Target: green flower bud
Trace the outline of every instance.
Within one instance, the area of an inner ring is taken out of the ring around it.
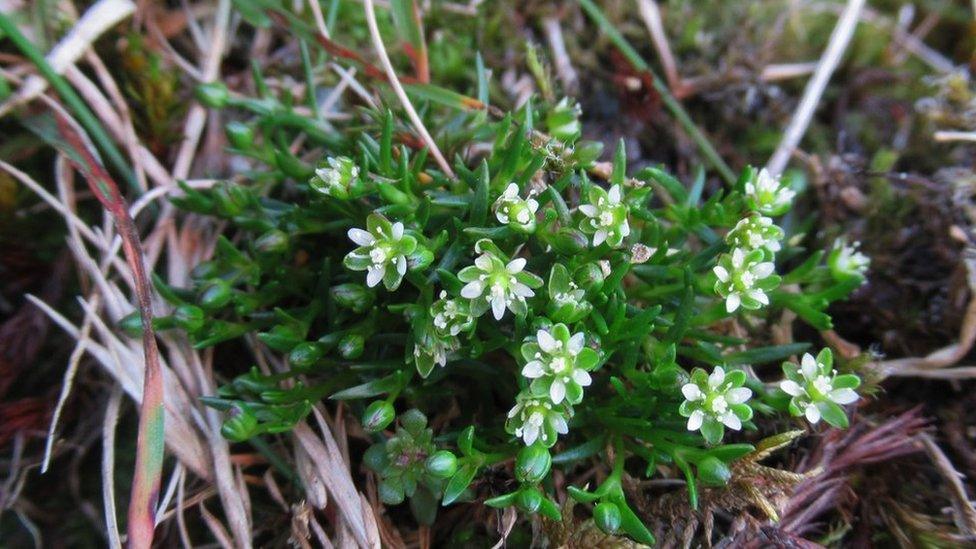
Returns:
[[[205,106],[211,108],[223,108],[228,104],[230,96],[228,89],[222,82],[212,82],[199,85],[195,90],[196,99]]]
[[[551,456],[548,449],[542,445],[537,443],[530,446],[526,446],[518,453],[515,464],[515,476],[520,482],[535,483],[540,482],[549,472],[551,465]]]
[[[441,450],[436,452],[427,459],[426,466],[427,471],[432,475],[438,478],[445,479],[452,477],[456,472],[458,468],[457,458],[453,453],[447,450]]]
[[[340,306],[361,314],[367,310],[372,304],[374,299],[374,294],[363,285],[354,283],[346,283],[338,285],[332,287],[330,291],[335,302]]]
[[[516,506],[523,511],[530,514],[537,512],[542,503],[543,497],[539,490],[533,487],[527,486],[519,490],[516,500]]]
[[[372,433],[381,431],[391,424],[395,417],[395,411],[392,404],[383,400],[378,400],[371,403],[364,412],[362,419],[362,425],[367,432]]]
[[[603,143],[595,141],[582,141],[575,145],[572,157],[582,166],[588,166],[595,162],[601,156],[603,149]]]
[[[713,456],[709,456],[698,462],[697,465],[698,477],[703,484],[711,486],[723,486],[727,484],[731,477],[731,472],[728,466],[719,459]]]
[[[142,337],[143,329],[140,311],[134,311],[120,320],[118,324],[121,330],[127,335],[134,338]]]
[[[589,295],[599,292],[604,284],[605,276],[600,266],[596,263],[588,263],[577,269],[574,274],[574,278],[579,286],[586,290]]]
[[[232,147],[239,150],[248,150],[252,148],[254,136],[253,129],[249,126],[239,121],[232,121],[225,125],[225,133]]]
[[[574,255],[579,254],[587,250],[588,246],[588,239],[582,232],[576,229],[567,227],[563,227],[553,234],[547,239],[548,243],[558,252],[565,255]]]
[[[231,441],[238,442],[246,440],[258,434],[258,423],[257,418],[250,412],[236,407],[231,412],[232,416],[224,422],[221,428],[221,434],[227,439]]]
[[[312,367],[324,356],[324,352],[322,348],[318,343],[312,342],[304,342],[295,346],[289,353],[289,361],[292,366],[303,369]]]
[[[600,530],[608,534],[615,534],[619,530],[622,520],[622,516],[620,510],[617,505],[611,502],[601,502],[594,507],[593,514],[593,518],[594,522]]]
[[[428,249],[425,246],[418,244],[414,252],[407,256],[408,268],[411,271],[420,271],[425,269],[431,265],[434,259],[434,254]]]
[[[229,283],[222,279],[212,279],[204,288],[199,297],[199,303],[204,309],[211,310],[215,310],[225,307],[233,298],[233,291]]]
[[[355,359],[361,356],[364,350],[365,338],[359,334],[348,334],[339,341],[338,349],[341,356],[346,359]]]
[[[287,251],[289,247],[289,238],[288,234],[281,230],[277,229],[273,229],[260,236],[254,243],[255,249],[263,253],[281,253]]]
[[[172,316],[176,325],[188,332],[195,332],[202,328],[205,322],[204,311],[199,307],[188,304],[183,304],[176,307]]]

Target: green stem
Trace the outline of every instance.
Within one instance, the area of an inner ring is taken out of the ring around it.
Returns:
[[[730,185],[736,183],[736,178],[731,168],[727,165],[707,138],[698,128],[678,101],[670,92],[662,79],[653,71],[649,65],[605,16],[600,9],[590,0],[578,0],[582,8],[598,27],[606,33],[610,39],[627,59],[636,70],[648,73],[651,77],[654,88],[660,95],[666,107],[695,142],[711,165],[716,169],[724,180]]]
[[[64,101],[75,115],[80,123],[113,165],[124,177],[129,185],[137,195],[141,195],[141,190],[135,175],[122,155],[91,111],[68,83],[54,69],[48,62],[45,57],[30,40],[23,35],[15,24],[4,14],[0,12],[0,29],[14,44],[37,68],[41,74]]]

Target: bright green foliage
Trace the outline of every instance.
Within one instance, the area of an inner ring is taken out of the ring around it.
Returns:
[[[660,465],[676,468],[688,482],[690,504],[697,505],[697,484],[718,485],[729,481],[729,464],[752,448],[728,440],[754,428],[753,412],[808,415],[811,404],[832,425],[847,419],[839,407],[857,378],[828,369],[809,379],[787,368],[788,386],[778,389],[779,379],[756,379],[744,365],[779,362],[806,350],[806,344],[752,347],[752,337],[766,341],[764,320],[788,309],[816,329],[830,328],[827,306],[856,288],[864,279],[836,274],[862,270],[858,256],[837,251],[831,265],[790,238],[793,228],[770,219],[789,209],[796,195],[788,183],[748,168],[733,187],[715,190],[703,172],[686,183],[653,166],[628,174],[623,147],[616,151],[610,175],[592,168],[601,147],[579,139],[578,109],[572,102],[534,103],[499,120],[442,90],[417,84],[410,87],[422,111],[457,175],[450,179],[427,156],[396,137],[411,129],[391,112],[364,112],[337,133],[312,118],[280,120],[287,107],[269,96],[257,103],[207,90],[214,102],[249,113],[251,134],[239,143],[256,166],[244,183],[222,182],[207,190],[189,188],[173,202],[185,210],[226,219],[229,229],[210,259],[193,268],[191,288],[156,287],[174,312],[156,320],[158,329],[182,329],[198,349],[252,336],[283,361],[275,374],[244,373],[205,402],[228,413],[224,433],[235,442],[287,431],[321,399],[344,400],[360,418],[375,443],[362,459],[380,476],[379,496],[390,505],[407,500],[419,521],[432,521],[439,505],[485,498],[487,504],[560,519],[550,476],[555,468],[568,473],[603,461],[605,481],[591,491],[570,487],[571,496],[594,507],[598,527],[649,544],[654,539],[631,508],[621,486],[622,475],[652,476]],[[501,495],[485,478],[510,478],[512,487]],[[277,143],[293,143],[300,136],[307,150],[294,152]],[[299,159],[321,157],[318,168]],[[729,336],[732,321],[742,328]]]

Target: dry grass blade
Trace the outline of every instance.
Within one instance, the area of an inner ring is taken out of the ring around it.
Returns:
[[[123,392],[119,386],[115,385],[113,389],[106,408],[102,431],[103,452],[102,457],[102,492],[107,534],[109,538],[109,546],[114,549],[122,547],[117,518],[115,501],[114,474],[115,430],[119,414]]]
[[[164,419],[162,371],[159,362],[159,353],[152,323],[153,318],[151,293],[142,253],[141,240],[117,185],[91,154],[80,136],[65,119],[58,118],[59,132],[75,150],[79,158],[71,158],[77,169],[85,175],[91,190],[102,204],[112,215],[122,238],[124,253],[135,280],[140,315],[142,320],[145,372],[137,441],[135,472],[128,514],[128,545],[137,549],[148,548],[152,545],[155,522],[155,509],[158,499],[164,453]]]
[[[948,458],[928,433],[923,433],[919,436],[925,450],[949,488],[948,495],[952,503],[954,520],[961,533],[970,538],[976,537],[976,511],[960,478],[962,474],[957,471]]]

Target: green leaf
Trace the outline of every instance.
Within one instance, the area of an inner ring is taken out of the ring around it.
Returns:
[[[403,381],[403,373],[399,371],[395,373],[385,377],[367,382],[335,393],[329,397],[332,400],[347,400],[368,398],[393,391],[402,387]]]
[[[477,174],[477,178],[470,210],[469,220],[472,225],[476,227],[484,226],[487,219],[489,195],[490,174],[487,160],[482,160]]]
[[[820,411],[823,418],[827,423],[837,428],[845,429],[849,426],[849,422],[845,412],[840,406],[833,402],[826,401],[824,402],[818,402],[817,407]]]
[[[761,347],[733,353],[725,355],[725,362],[730,365],[743,365],[747,364],[754,365],[780,361],[789,357],[803,352],[810,348],[810,343],[795,343],[773,346]]]
[[[465,460],[465,463],[461,466],[456,474],[449,480],[444,492],[442,501],[442,505],[446,506],[454,502],[468,487],[474,478],[479,466],[474,463],[470,460]]]

